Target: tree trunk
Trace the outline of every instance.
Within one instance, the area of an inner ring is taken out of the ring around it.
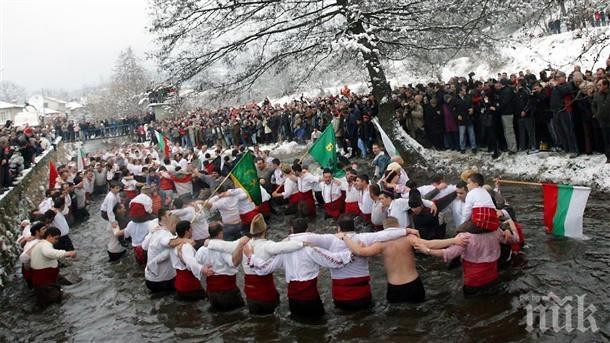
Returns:
[[[423,148],[411,137],[404,131],[400,125],[394,118],[394,114],[395,110],[392,98],[392,90],[380,61],[378,51],[370,38],[364,37],[366,32],[361,21],[357,19],[352,21],[348,14],[348,22],[351,22],[348,31],[355,35],[362,36],[358,39],[358,43],[364,47],[361,51],[370,79],[372,86],[372,92],[378,103],[379,121],[381,126],[390,138],[405,162],[406,165],[413,166],[426,167],[427,163],[423,155]]]

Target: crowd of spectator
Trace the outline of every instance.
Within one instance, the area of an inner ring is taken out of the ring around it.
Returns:
[[[610,24],[610,8],[600,8],[593,10],[584,9],[578,10],[571,10],[565,15],[550,19],[547,23],[548,32],[551,34],[558,34],[562,33],[562,23],[564,26],[565,30],[570,31],[591,27],[602,27]]]
[[[45,127],[16,127],[9,121],[2,128],[0,134],[0,194],[4,193],[8,188],[14,186],[16,178],[20,176],[24,170],[32,167],[35,162],[35,157],[41,154],[52,146],[55,138],[51,130]]]
[[[92,121],[83,121],[71,120],[64,117],[58,117],[53,122],[53,126],[55,133],[65,141],[69,142],[80,141],[86,141],[90,139],[129,135],[135,135],[140,126],[153,120],[154,116],[150,115],[143,116],[137,115],[131,115],[126,117],[117,119],[115,118]]]
[[[476,79],[474,73],[464,77],[455,77],[444,83],[433,82],[428,84],[404,85],[393,89],[393,100],[396,120],[409,134],[426,147],[441,150],[454,150],[465,154],[469,149],[473,154],[484,147],[496,159],[503,151],[512,154],[519,152],[534,153],[541,151],[565,152],[570,157],[598,152],[610,157],[610,98],[606,99],[610,67],[610,57],[607,62],[608,67],[584,72],[578,65],[567,75],[560,70],[545,69],[536,74],[527,70],[512,74],[502,73],[491,79]],[[237,107],[192,111],[172,118],[151,123],[147,129],[150,136],[154,129],[163,132],[176,145],[188,147],[219,144],[224,146],[251,145],[289,140],[303,142],[317,138],[327,125],[332,124],[339,147],[347,154],[365,158],[371,156],[372,146],[378,135],[371,120],[378,115],[377,100],[370,94],[356,94],[345,86],[339,95],[309,99],[303,98],[281,105],[274,105],[267,98],[260,104],[252,103]]]

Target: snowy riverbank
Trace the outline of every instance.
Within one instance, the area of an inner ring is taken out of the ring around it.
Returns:
[[[453,151],[440,151],[425,149],[400,129],[401,141],[409,144],[423,155],[429,166],[413,165],[406,161],[407,169],[417,169],[426,171],[431,175],[435,173],[443,173],[449,175],[458,175],[461,171],[475,166],[485,175],[489,178],[496,177],[525,181],[563,183],[591,187],[594,192],[610,192],[610,164],[605,163],[606,159],[604,155],[583,155],[570,159],[565,154],[552,152],[542,152],[535,154],[518,153],[513,155],[503,154],[497,159],[492,159],[490,154],[480,150],[476,155],[469,152],[463,154]],[[273,157],[278,157],[284,162],[290,162],[292,158],[304,154],[308,146],[294,142],[261,145],[261,150],[270,150]]]

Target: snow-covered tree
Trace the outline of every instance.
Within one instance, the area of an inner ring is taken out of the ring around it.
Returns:
[[[293,81],[298,83],[308,79],[322,65],[339,65],[356,62],[368,73],[373,94],[379,101],[379,115],[382,126],[394,137],[392,93],[385,72],[384,62],[456,50],[491,43],[508,16],[514,17],[531,10],[534,2],[519,0],[510,1],[498,0],[288,0],[151,0],[152,31],[160,46],[155,55],[163,69],[178,80],[187,80],[212,70],[224,70],[222,81],[207,86],[221,89],[223,94],[246,91],[260,78],[274,68],[284,69],[296,65],[298,72]],[[413,162],[423,161],[417,152],[398,148]]]
[[[22,87],[15,83],[10,81],[2,81],[0,84],[0,101],[8,102],[18,104],[23,104],[27,97],[26,91],[24,87]]]
[[[115,116],[123,116],[135,114],[140,112],[139,102],[149,85],[150,80],[144,67],[142,67],[130,46],[125,51],[121,52],[115,64],[111,83],[108,89],[110,100],[109,108]]]

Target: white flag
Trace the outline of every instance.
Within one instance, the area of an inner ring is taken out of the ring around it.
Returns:
[[[76,155],[77,165],[77,170],[80,171],[84,170],[84,159],[80,146],[77,151],[77,157]]]
[[[381,136],[382,141],[385,148],[385,151],[392,157],[396,156],[400,156],[400,155],[388,136],[387,135],[380,125],[377,118],[373,118],[372,122],[375,124]]]

